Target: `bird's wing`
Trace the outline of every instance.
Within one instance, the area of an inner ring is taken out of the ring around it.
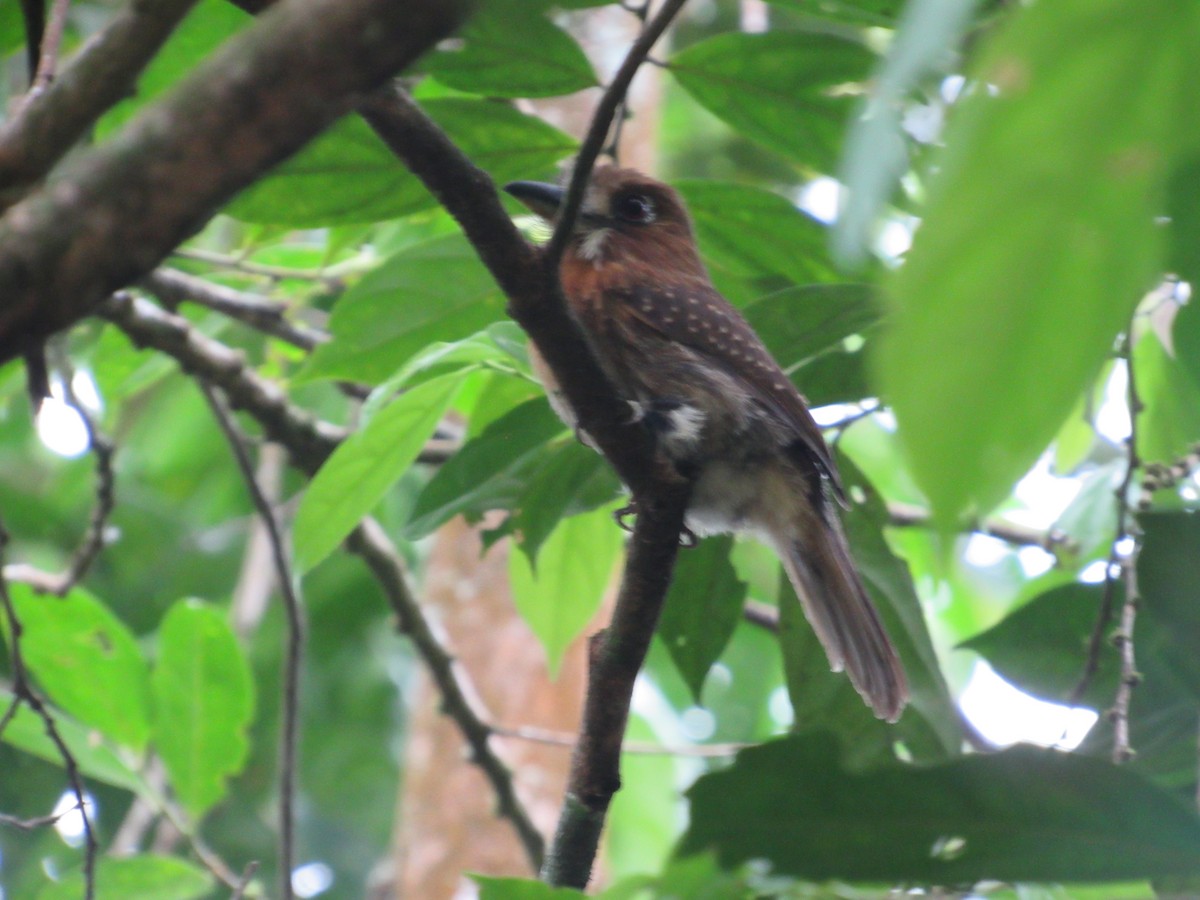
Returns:
[[[705,354],[732,375],[748,383],[769,410],[792,429],[796,439],[788,449],[816,468],[819,474],[828,480],[839,499],[845,501],[842,485],[828,447],[802,396],[740,313],[709,284],[693,282],[684,286],[669,286],[648,282],[619,290],[621,298],[638,321],[662,334],[665,338]]]

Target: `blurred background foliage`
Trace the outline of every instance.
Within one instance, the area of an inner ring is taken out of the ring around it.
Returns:
[[[1200,137],[1190,110],[1190,63],[1200,50],[1200,12],[1165,0],[992,0],[693,0],[634,90],[622,153],[681,188],[717,286],[743,311],[828,425],[854,502],[844,518],[857,558],[909,669],[914,703],[894,728],[875,721],[842,677],[830,673],[771,555],[752,542],[713,539],[685,554],[640,688],[630,738],[675,747],[752,744],[794,733],[743,755],[628,754],[602,866],[609,897],[886,896],[890,885],[945,885],[994,897],[1182,895],[1200,867],[1196,740],[1200,694],[1200,535],[1195,445],[1200,439],[1200,313],[1187,301],[1200,267]],[[209,282],[285,303],[289,320],[332,335],[311,353],[190,302],[177,310],[199,331],[238,349],[299,406],[354,433],[311,483],[258,446],[259,471],[289,517],[309,622],[301,711],[297,895],[362,898],[370,881],[395,884],[392,842],[419,664],[366,571],[336,549],[358,519],[373,512],[399,544],[420,599],[437,530],[462,514],[492,542],[507,539],[514,602],[552,673],[600,608],[620,554],[616,478],[549,413],[502,295],[450,218],[360,120],[349,117],[241,195],[168,263]],[[258,861],[254,893],[274,885],[283,613],[277,602],[249,609],[254,510],[201,392],[164,354],[136,350],[116,327],[92,321],[63,336],[54,354],[117,448],[111,541],[82,584],[60,602],[12,584],[28,665],[79,758],[102,847],[126,850],[101,862],[101,897],[227,896],[197,855],[198,841],[237,872]],[[495,180],[552,178],[577,145],[572,133],[638,26],[636,12],[594,1],[489,0],[456,41],[428,55],[405,79],[430,116]],[[94,505],[94,476],[77,417],[56,400],[33,422],[18,364],[0,370],[0,497],[9,563],[64,568]],[[8,898],[79,896],[80,836],[65,816],[57,829],[0,827],[0,891]],[[137,92],[102,117],[93,140],[109,137],[251,19],[223,0],[201,0],[143,75]],[[0,743],[0,812],[27,820],[54,810],[67,789],[60,758],[23,709]],[[1140,588],[1129,763],[1114,767],[1112,707],[1124,671],[1107,621],[1083,683],[1101,606],[1123,607],[1129,569]],[[0,6],[9,100],[20,92],[24,34],[14,2]],[[67,49],[101,29],[116,5],[72,3]],[[488,899],[565,896],[520,879],[478,879]],[[742,615],[746,601],[778,609],[778,636]],[[429,439],[459,447],[440,464],[417,461]],[[1014,740],[1070,744],[1071,753],[1022,747],[993,753]],[[140,796],[154,813],[139,827],[130,811]]]

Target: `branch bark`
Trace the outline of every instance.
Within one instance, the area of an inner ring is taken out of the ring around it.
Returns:
[[[152,106],[110,141],[65,166],[50,184],[11,208],[0,222],[0,294],[7,300],[0,312],[0,363],[92,312],[112,291],[146,274],[236,193],[308,142],[359,100],[446,35],[465,17],[471,0],[431,0],[402,4],[384,0],[284,0],[266,11],[255,24],[229,41],[166,99]]]

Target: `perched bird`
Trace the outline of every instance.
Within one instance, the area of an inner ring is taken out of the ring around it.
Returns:
[[[878,717],[896,721],[909,696],[902,666],[854,566],[838,516],[837,503],[846,501],[835,464],[805,401],[743,317],[716,291],[698,253],[690,220],[680,196],[671,187],[630,169],[598,167],[593,173],[560,269],[562,288],[601,365],[624,400],[653,433],[662,452],[695,484],[686,517],[687,527],[698,536],[732,532],[752,533],[775,548],[835,671],[843,670]],[[546,221],[555,221],[566,191],[554,184],[521,181],[504,188]],[[573,428],[577,418],[536,353],[534,359],[556,412]]]

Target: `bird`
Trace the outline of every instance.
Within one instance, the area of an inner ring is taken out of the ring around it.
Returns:
[[[601,367],[635,418],[651,431],[657,448],[694,487],[685,516],[686,528],[697,537],[745,532],[774,548],[834,671],[843,671],[878,718],[896,722],[909,698],[905,670],[855,567],[838,513],[847,498],[831,453],[804,399],[742,315],[717,291],[700,256],[689,214],[678,191],[633,169],[604,165],[594,167],[558,270],[563,293]],[[515,180],[504,189],[546,222],[555,224],[567,193],[560,184]],[[530,356],[556,413],[581,436],[576,416],[534,343]]]

